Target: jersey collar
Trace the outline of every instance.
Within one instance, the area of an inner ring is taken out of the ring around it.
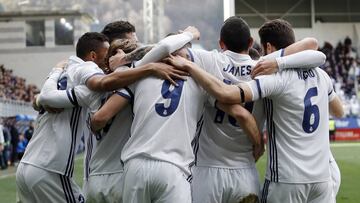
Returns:
[[[245,54],[241,54],[233,52],[229,50],[225,50],[227,51],[222,52],[226,55],[234,59],[241,60],[249,60],[252,58],[249,55]]]
[[[80,58],[76,56],[70,56],[69,59],[69,66],[71,64],[75,64],[84,63],[84,61]]]

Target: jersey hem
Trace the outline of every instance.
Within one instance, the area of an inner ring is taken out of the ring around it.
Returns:
[[[65,176],[65,172],[62,172],[55,170],[47,168],[44,167],[36,164],[25,161],[20,161],[20,163],[22,163],[30,165],[41,169],[44,170],[54,173],[60,174]]]
[[[326,179],[312,180],[296,181],[288,180],[284,179],[286,180],[271,181],[268,177],[265,177],[265,179],[271,182],[283,183],[290,184],[304,184],[319,183],[326,182],[330,181],[330,177]]]
[[[215,168],[228,169],[243,169],[256,167],[255,162],[254,164],[250,164],[245,166],[236,167],[224,166],[216,166],[212,165],[200,164],[201,165],[195,164],[196,168],[197,167]]]
[[[123,173],[125,171],[123,170],[119,171],[111,172],[103,172],[91,173],[90,172],[89,177],[94,176],[109,175],[120,173]]]

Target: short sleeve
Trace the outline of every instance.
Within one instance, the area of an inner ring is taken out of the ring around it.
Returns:
[[[252,113],[257,123],[259,129],[262,131],[264,130],[265,116],[263,100],[261,99],[256,101],[255,100]]]
[[[81,67],[78,68],[75,74],[75,80],[80,82],[78,83],[81,84],[86,84],[87,80],[91,78],[92,76],[99,75],[104,75],[104,73],[95,63],[91,62],[84,62]]]
[[[131,89],[128,87],[126,87],[115,91],[116,94],[123,97],[128,100],[131,101],[135,100],[134,99],[134,94],[133,94]]]
[[[219,59],[218,55],[220,54],[217,50],[209,51],[198,49],[190,49],[189,47],[188,51],[189,57],[191,61],[195,63],[207,72],[211,74],[220,79],[223,79],[223,77],[220,72],[218,66],[217,68],[217,63],[216,61],[218,57]]]
[[[78,85],[80,86],[76,86],[72,89],[69,89],[69,93],[74,92],[72,95],[72,99],[68,98],[78,104],[78,106],[87,107],[92,111],[96,111],[101,105],[101,98],[103,97],[104,93],[103,93],[92,91],[89,89],[84,85]]]
[[[322,75],[324,75],[327,87],[327,90],[329,102],[331,102],[334,98],[335,100],[336,94],[335,90],[334,92],[334,87],[331,80],[329,76],[326,72],[319,68],[317,68],[320,72],[321,70]]]
[[[262,57],[261,56],[260,60],[273,59],[284,56],[284,53],[285,49],[281,49],[279,50],[278,50]]]
[[[253,97],[253,101],[267,97],[275,96],[280,95],[283,91],[285,87],[285,83],[284,80],[279,73],[276,73],[276,74],[260,76],[256,77],[253,81],[247,82],[252,92]]]

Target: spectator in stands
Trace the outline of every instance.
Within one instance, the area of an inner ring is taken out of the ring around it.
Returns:
[[[1,169],[5,169],[7,166],[7,164],[5,160],[3,155],[4,151],[5,140],[4,138],[3,131],[3,127],[0,123],[0,167]]]
[[[23,134],[20,134],[19,136],[19,140],[16,148],[17,156],[18,160],[21,160],[22,156],[23,157],[26,147],[28,143],[28,141]]]
[[[9,99],[19,101],[31,102],[35,94],[39,92],[38,88],[34,85],[26,85],[26,80],[23,78],[13,75],[13,74],[12,70],[5,69],[3,65],[0,65],[0,98]]]
[[[11,147],[10,140],[11,142],[11,137],[10,132],[7,126],[5,125],[3,125],[3,129],[4,143],[3,157],[3,159],[5,162],[5,169],[10,163]],[[1,124],[5,124],[1,119]]]
[[[11,148],[11,165],[14,165],[17,160],[17,150],[16,152],[17,145],[19,141],[19,133],[16,127],[15,128],[16,121],[15,117],[13,118],[8,119],[8,122],[7,122],[11,137],[11,142],[10,140]]]
[[[359,106],[358,101],[356,95],[358,94],[355,89],[355,82],[359,83],[360,75],[360,61],[358,60],[356,50],[352,46],[352,41],[348,36],[344,41],[337,44],[335,48],[328,42],[325,42],[323,47],[320,50],[328,57],[325,63],[322,67],[329,75],[334,83],[335,88],[339,95],[343,95],[342,99],[345,105],[347,104],[349,110],[348,112],[354,116],[357,116],[359,112]]]
[[[34,130],[33,122],[30,122],[28,128],[25,132],[25,137],[29,142],[33,134]]]

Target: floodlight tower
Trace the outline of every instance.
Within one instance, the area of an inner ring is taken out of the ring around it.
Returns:
[[[153,43],[158,41],[163,37],[164,33],[162,22],[164,15],[164,8],[165,0],[143,0],[143,11],[144,33],[144,43]]]

